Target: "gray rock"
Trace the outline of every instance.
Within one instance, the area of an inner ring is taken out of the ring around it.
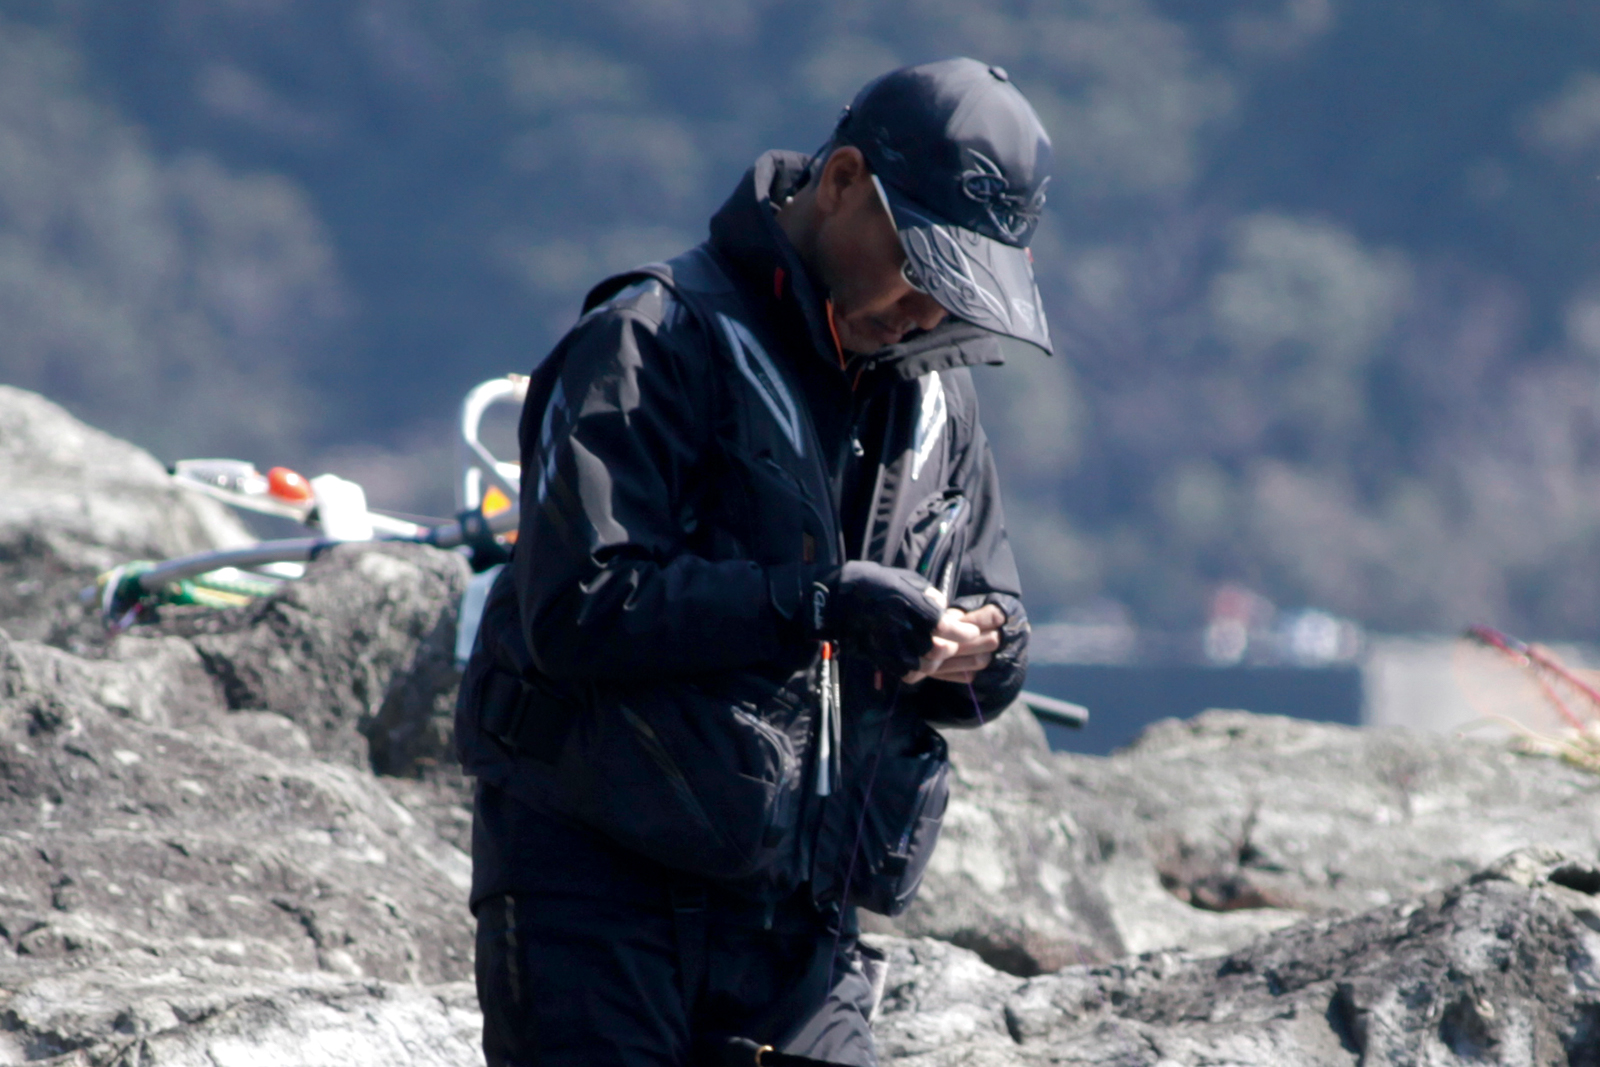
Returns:
[[[939,938],[977,951],[990,964],[1015,974],[1038,974],[1075,963],[1101,962],[1125,955],[1126,948],[1100,884],[1104,868],[1101,839],[1092,823],[1084,823],[1085,796],[1064,779],[1062,761],[1050,751],[1039,723],[1023,708],[1015,707],[979,730],[946,731],[952,754],[952,793],[940,837],[917,898],[907,913],[892,922],[864,913],[866,930]]]
[[[219,730],[163,724],[157,711],[125,696],[156,680],[158,689],[191,665],[172,638],[148,643],[151,659],[87,661],[49,646],[0,638],[0,922],[0,958],[56,959],[67,965],[133,949],[167,961],[204,958],[228,965],[287,970],[316,970],[410,982],[457,980],[470,973],[471,927],[465,904],[471,866],[465,856],[392,799],[369,771],[296,755],[295,724],[261,728],[271,720],[255,716],[243,732],[273,735],[268,745],[240,743]]]
[[[424,546],[394,543],[338,545],[324,552],[308,567],[306,576],[254,604],[225,611],[179,614],[154,632],[188,635],[229,709],[275,712],[299,724],[318,755],[389,774],[411,774],[453,760],[452,721],[458,674],[454,664],[455,616],[471,570],[462,556]]]
[[[25,960],[0,961],[0,1065],[45,1064],[54,1065],[138,1064],[142,1067],[235,1067],[258,1064],[286,1067],[348,1067],[411,1064],[433,1067],[481,1067],[480,1018],[472,985],[464,982],[419,986],[333,975],[228,966],[204,959],[153,959],[142,953],[121,953],[72,970]]]
[[[0,625],[15,637],[64,640],[77,631],[83,618],[76,594],[101,572],[134,559],[156,560],[245,543],[251,539],[242,524],[222,505],[172,484],[161,464],[146,452],[81,423],[58,406],[35,394],[0,384]]]
[[[1600,926],[1592,887],[1600,887],[1600,871],[1584,860],[1551,851],[1513,856],[1471,881],[1349,917],[1302,922],[1219,959],[1170,951],[1146,954],[1103,967],[1077,966],[1027,981],[1004,975],[962,949],[939,941],[882,939],[891,970],[875,1027],[884,1063],[1002,1066],[1040,1064],[1152,1067],[1427,1064],[1436,1067],[1482,1063],[1595,1065],[1600,1059]]]
[[[450,708],[457,676],[453,663],[455,613],[469,571],[460,556],[415,546],[338,546],[311,566],[309,577],[247,608],[230,611],[166,609],[159,627],[139,628],[107,650],[103,627],[78,601],[79,592],[112,566],[140,559],[159,560],[253,540],[227,507],[172,483],[161,464],[142,450],[85,425],[42,396],[0,385],[0,625],[15,639],[34,639],[139,665],[145,676],[126,684],[123,697],[143,720],[187,727],[213,719],[216,705],[235,711],[271,711],[297,722],[316,752],[384,772],[413,774],[450,759]],[[188,652],[172,646],[158,657],[137,643],[159,633],[192,638]],[[176,674],[156,662],[173,656],[193,661]],[[223,731],[247,729],[243,721],[223,725]],[[276,745],[257,729],[255,740]]]
[[[1360,910],[1449,885],[1515,848],[1540,843],[1592,858],[1600,847],[1600,778],[1549,758],[1520,754],[1499,743],[1394,730],[1366,730],[1236,712],[1210,712],[1189,721],[1157,723],[1134,747],[1107,761],[1067,757],[1068,777],[1142,831],[1161,880],[1173,897],[1228,914],[1270,908],[1316,913]],[[1154,930],[1128,941],[1136,952],[1179,943]],[[1140,920],[1118,909],[1121,924]],[[1117,909],[1126,896],[1110,894]]]
[[[377,781],[394,800],[420,823],[431,828],[438,838],[470,856],[471,846],[473,780],[462,774],[458,764],[431,768],[428,773],[416,778],[389,776],[378,777]]]
[[[1495,744],[1221,712],[1154,727],[1132,748],[1107,759],[1050,753],[1035,721],[1017,708],[982,731],[952,732],[954,794],[920,900],[886,930],[895,963],[879,1026],[887,1061],[946,1063],[1216,1064],[1546,1062],[1600,1065],[1597,995],[1600,778]],[[181,610],[77,654],[49,644],[0,636],[0,1061],[200,1063],[478,1062],[469,975],[467,784],[450,757],[455,611],[467,574],[460,557],[415,546],[345,546],[328,551],[282,593],[231,612]],[[71,646],[76,588],[116,562],[191,552],[242,536],[217,507],[173,489],[150,457],[81,426],[36,396],[0,388],[0,607],[20,633]]]
[[[1541,842],[1587,857],[1600,851],[1600,778],[1553,760],[1519,754],[1500,744],[1396,730],[1364,730],[1240,712],[1210,712],[1189,721],[1156,723],[1134,746],[1108,758],[1049,753],[1035,723],[1016,708],[982,730],[948,732],[956,773],[946,826],[917,903],[901,920],[871,924],[879,931],[936,937],[973,948],[994,966],[1025,976],[1068,964],[1181,946],[1197,952],[1226,952],[1309,915],[1349,913],[1452,884],[1510,849]]]

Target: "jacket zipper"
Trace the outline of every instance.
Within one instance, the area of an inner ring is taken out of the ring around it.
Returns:
[[[831,642],[820,642],[819,649],[816,730],[817,765],[813,792],[820,797],[830,796],[837,785],[842,765],[839,749],[842,741],[842,712],[836,648]],[[824,525],[832,557],[828,562],[842,566],[845,556],[842,525],[828,471],[820,469],[824,500],[820,509],[812,499],[813,495],[801,484],[802,498]],[[800,409],[807,439],[819,464],[824,464],[826,455],[809,408],[803,405]],[[854,416],[851,421],[853,437]]]

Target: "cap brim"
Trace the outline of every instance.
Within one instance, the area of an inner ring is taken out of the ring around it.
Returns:
[[[890,212],[908,260],[906,271],[909,281],[934,298],[948,313],[983,329],[1031,345],[1049,355],[1053,350],[1028,251],[938,219],[872,176]]]

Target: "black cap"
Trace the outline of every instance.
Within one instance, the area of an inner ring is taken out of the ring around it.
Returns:
[[[987,330],[1051,351],[1049,334],[1027,250],[1044,204],[1052,155],[1051,143],[1037,115],[1002,69],[963,57],[895,70],[864,86],[840,119],[833,143],[856,146],[864,155],[893,218],[907,256],[907,279],[936,299],[950,314]]]

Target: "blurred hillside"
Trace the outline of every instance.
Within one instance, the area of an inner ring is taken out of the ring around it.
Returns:
[[[0,9],[0,381],[38,390],[167,459],[211,453],[334,471],[364,481],[375,504],[437,512],[450,508],[450,425],[456,400],[477,379],[530,367],[572,320],[582,292],[603,274],[686,247],[753,157],[765,147],[814,148],[862,81],[897,64],[965,52],[1005,66],[1045,117],[1061,161],[1035,254],[1060,356],[978,374],[1035,615],[1045,619],[1109,599],[1157,628],[1198,624],[1216,584],[1233,580],[1285,605],[1315,605],[1384,629],[1450,629],[1472,619],[1543,637],[1600,638],[1600,181],[1600,9],[1549,0],[1059,0],[1005,4],[734,0],[606,0],[528,5],[495,0],[144,0],[14,0]]]

